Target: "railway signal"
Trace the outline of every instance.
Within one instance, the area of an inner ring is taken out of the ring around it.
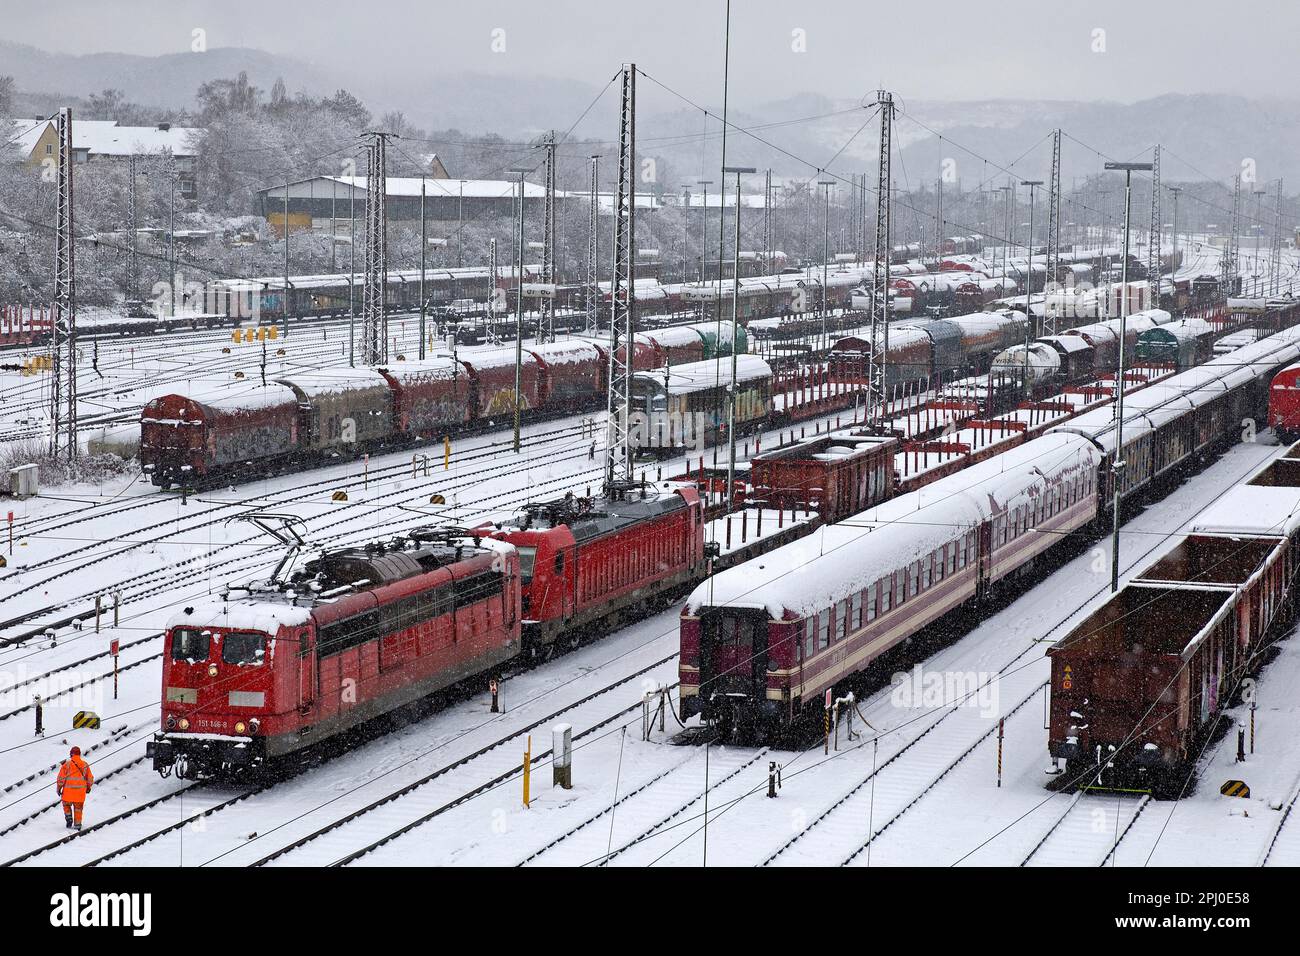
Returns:
[[[114,638],[110,644],[110,652],[113,659],[113,694],[114,700],[118,699],[118,679],[119,671],[118,660],[120,648],[120,642],[118,638]]]

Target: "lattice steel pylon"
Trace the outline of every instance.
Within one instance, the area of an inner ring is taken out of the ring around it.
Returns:
[[[1275,295],[1281,294],[1281,279],[1280,275],[1282,242],[1281,237],[1283,181],[1280,177],[1277,182],[1274,226],[1270,250],[1270,294]]]
[[[598,311],[600,298],[598,282],[598,205],[599,201],[598,186],[598,155],[591,155],[590,189],[589,198],[589,229],[586,266],[585,330],[589,335],[598,331]]]
[[[772,223],[772,169],[767,169],[765,173],[763,225],[763,258],[765,270],[770,273],[772,268],[773,252]]]
[[[495,325],[499,302],[499,297],[503,294],[500,288],[500,279],[497,246],[496,238],[490,238],[489,243],[489,278],[490,288],[487,306],[487,327],[486,334],[489,342],[495,342]]]
[[[129,187],[127,193],[127,228],[128,234],[127,257],[127,276],[128,298],[134,300],[136,296],[137,280],[137,250],[138,228],[136,195],[137,157],[133,152],[128,158],[128,167]]]
[[[555,194],[556,172],[556,139],[553,131],[548,134],[541,147],[545,150],[544,177],[543,241],[541,269],[541,284],[552,287],[555,282]],[[549,342],[554,341],[554,304],[551,298],[544,293],[539,299],[538,341]]]
[[[1048,216],[1045,294],[1042,334],[1046,336],[1055,335],[1057,326],[1057,309],[1049,305],[1047,295],[1058,281],[1060,269],[1060,213],[1061,129],[1053,130],[1053,144],[1051,168],[1048,183]]]
[[[387,313],[387,265],[386,238],[387,232],[386,199],[386,133],[375,132],[366,134],[373,138],[367,149],[367,186],[365,216],[365,240],[362,343],[361,354],[362,364],[375,365],[387,361],[388,344]]]
[[[939,270],[939,265],[943,259],[944,220],[943,211],[943,191],[942,158],[940,173],[936,178],[936,201],[934,255],[936,272]]]
[[[1241,192],[1241,176],[1237,175],[1233,178],[1235,182],[1230,231],[1221,261],[1221,271],[1220,284],[1224,294],[1230,294],[1235,286],[1235,279],[1238,273],[1238,239],[1240,224]]]
[[[866,416],[870,422],[879,421],[876,416],[884,412],[886,359],[888,349],[890,310],[889,298],[891,238],[891,146],[894,105],[891,93],[879,89],[877,96],[881,124],[879,146],[873,267],[870,303],[871,313],[868,353],[868,387]]]
[[[1157,143],[1153,149],[1151,213],[1148,241],[1148,257],[1147,268],[1152,297],[1151,304],[1153,308],[1158,307],[1160,302],[1162,234],[1162,227],[1160,166],[1160,147]]]
[[[58,141],[55,255],[55,285],[53,305],[52,338],[51,421],[52,425],[50,451],[52,455],[75,459],[79,453],[77,436],[76,287],[73,206],[72,108],[61,108],[58,115],[57,128]]]
[[[622,71],[619,144],[616,188],[614,198],[614,227],[611,286],[610,370],[608,400],[608,436],[606,454],[606,484],[608,493],[620,482],[630,482],[633,476],[630,425],[630,413],[635,299],[635,64],[623,64]]]

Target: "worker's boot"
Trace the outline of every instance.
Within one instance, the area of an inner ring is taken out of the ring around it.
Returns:
[[[74,825],[75,830],[81,831],[82,827],[82,822],[78,820]]]
[[[72,829],[73,825],[73,818],[71,814],[65,814],[65,822],[66,828]]]

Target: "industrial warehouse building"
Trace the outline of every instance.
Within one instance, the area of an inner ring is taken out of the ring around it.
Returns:
[[[386,204],[389,222],[420,220],[421,186],[424,185],[426,218],[431,223],[440,223],[514,217],[519,189],[518,180],[487,180],[388,176],[386,180]],[[328,228],[331,221],[347,220],[354,201],[357,219],[362,219],[367,189],[367,177],[318,176],[258,190],[260,212],[278,232],[284,215],[285,194],[287,188],[289,221],[293,229]],[[524,199],[528,213],[541,209],[544,198],[544,186],[524,182]]]

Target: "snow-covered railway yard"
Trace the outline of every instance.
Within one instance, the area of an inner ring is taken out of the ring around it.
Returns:
[[[0,603],[8,637],[57,625],[57,646],[41,635],[0,649],[0,666],[13,675],[0,716],[0,828],[5,858],[26,864],[361,865],[446,863],[556,865],[840,864],[1213,863],[1230,850],[1235,863],[1280,862],[1295,852],[1297,824],[1278,825],[1300,777],[1300,754],[1289,751],[1287,735],[1269,732],[1295,715],[1269,709],[1270,685],[1285,686],[1295,653],[1287,642],[1260,682],[1259,732],[1249,802],[1221,797],[1214,782],[1232,769],[1228,737],[1210,746],[1201,761],[1197,789],[1179,801],[1150,801],[1134,819],[1138,798],[1049,793],[1043,719],[1046,644],[1103,599],[1108,583],[1092,552],[1076,557],[945,648],[907,663],[991,681],[974,701],[952,706],[903,706],[888,685],[860,700],[856,735],[825,756],[819,739],[802,751],[712,742],[707,729],[683,734],[669,714],[666,730],[640,739],[644,690],[675,684],[680,603],[577,650],[507,676],[504,714],[489,714],[486,693],[472,688],[433,712],[278,780],[245,786],[158,778],[143,758],[143,744],[157,726],[161,629],[178,607],[270,569],[280,549],[230,518],[251,509],[292,510],[304,519],[314,545],[361,543],[425,522],[499,520],[527,501],[600,484],[601,462],[591,460],[585,424],[576,419],[529,424],[523,430],[525,468],[518,468],[506,434],[482,434],[457,443],[448,471],[414,469],[409,453],[371,456],[366,474],[360,461],[195,494],[186,501],[136,482],[100,499],[88,488],[26,502],[16,529],[24,556],[7,568]],[[1132,572],[1172,545],[1179,527],[1280,449],[1262,442],[1239,445],[1126,524],[1125,571]],[[47,785],[68,742],[79,742],[101,778],[87,829],[65,837]],[[550,788],[549,729],[561,721],[574,726],[574,789]],[[532,805],[522,808],[520,760],[532,733]],[[67,730],[78,709],[102,714],[102,730]],[[108,640],[120,638],[119,697],[113,701]],[[32,739],[32,693],[43,693],[44,738]],[[779,796],[767,799],[771,761],[782,767]],[[108,581],[120,592],[120,625],[112,627]],[[1002,784],[996,779],[999,720],[1004,720]],[[1208,826],[1224,836],[1214,842],[1192,838]],[[103,598],[100,633],[94,631],[95,596]]]

